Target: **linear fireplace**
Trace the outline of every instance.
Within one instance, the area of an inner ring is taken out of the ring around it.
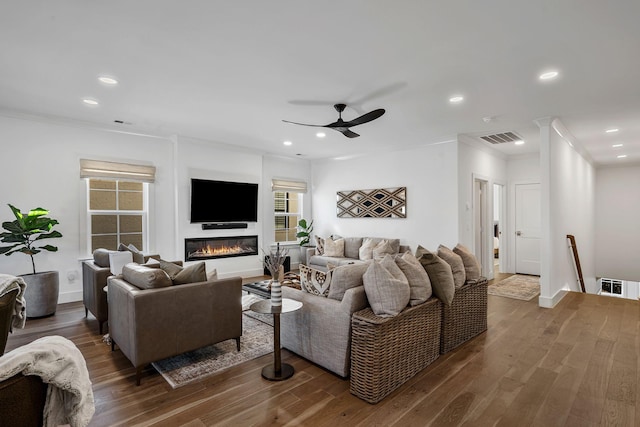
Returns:
[[[258,236],[235,236],[231,237],[218,237],[196,238],[189,238],[185,239],[185,261],[193,261],[218,258],[258,255]]]

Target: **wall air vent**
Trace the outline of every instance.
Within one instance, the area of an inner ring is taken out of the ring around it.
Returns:
[[[499,144],[512,142],[524,139],[518,135],[514,132],[504,132],[506,133],[501,133],[483,136],[479,137],[482,139],[492,144]]]

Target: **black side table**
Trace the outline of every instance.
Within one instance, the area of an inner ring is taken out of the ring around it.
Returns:
[[[265,314],[273,314],[274,322],[274,361],[273,365],[267,365],[262,370],[262,377],[268,380],[279,381],[290,378],[294,373],[294,368],[290,365],[285,363],[281,363],[280,334],[280,314],[296,311],[302,307],[302,302],[286,298],[282,298],[282,306],[271,306],[271,300],[258,301],[251,305],[250,309],[255,312]]]

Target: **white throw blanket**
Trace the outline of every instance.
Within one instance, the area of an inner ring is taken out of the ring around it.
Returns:
[[[24,328],[26,320],[26,302],[24,298],[24,294],[26,289],[26,284],[23,278],[5,274],[0,274],[0,297],[16,289],[19,289],[14,310],[13,327],[20,328]]]
[[[43,382],[49,384],[45,400],[43,425],[48,427],[69,424],[73,427],[83,427],[88,425],[95,411],[94,398],[85,360],[76,346],[69,340],[60,336],[48,336],[36,340],[7,353],[0,357],[0,382],[19,374],[40,376]]]

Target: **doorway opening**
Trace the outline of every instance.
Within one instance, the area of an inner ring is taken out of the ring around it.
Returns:
[[[501,238],[505,224],[505,216],[504,208],[505,204],[504,199],[505,196],[504,185],[494,183],[493,187],[493,266],[494,276],[501,271],[501,265],[503,266],[502,270],[507,270],[504,268],[506,261],[506,239]]]

